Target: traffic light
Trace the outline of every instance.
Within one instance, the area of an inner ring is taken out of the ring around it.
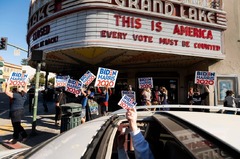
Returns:
[[[1,37],[0,46],[0,50],[7,50],[7,38],[5,37]]]

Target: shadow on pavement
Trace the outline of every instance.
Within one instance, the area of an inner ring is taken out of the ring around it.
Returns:
[[[27,132],[29,135],[28,139],[24,142],[24,144],[29,146],[32,147],[33,147],[43,142],[48,140],[57,135],[58,134],[44,131],[38,131],[37,129],[36,134],[32,135],[34,134],[31,134],[31,130],[29,133],[27,130]]]

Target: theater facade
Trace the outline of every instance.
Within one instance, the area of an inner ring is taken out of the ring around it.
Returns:
[[[240,36],[239,31],[235,29],[233,37],[237,37],[231,44],[225,40],[233,40],[229,35],[228,29],[236,24],[231,23],[229,27],[227,19],[232,20],[232,15],[228,17],[228,15],[225,9],[234,10],[234,5],[230,6],[231,0],[225,6],[224,1],[217,0],[118,0],[32,0],[30,5],[29,14],[27,40],[29,47],[29,64],[36,68],[36,63],[31,60],[32,50],[43,50],[46,55],[45,65],[42,65],[42,70],[70,76],[74,78],[78,79],[88,70],[96,74],[98,67],[110,68],[119,71],[115,93],[117,93],[127,85],[132,85],[134,89],[138,92],[138,77],[152,77],[154,86],[165,86],[168,90],[169,102],[174,104],[179,103],[186,103],[186,99],[188,88],[194,85],[194,79],[195,71],[205,71],[216,72],[217,76],[216,84],[210,87],[211,92],[206,104],[215,105],[221,104],[220,96],[221,87],[224,82],[231,88],[238,92],[238,75],[240,71],[232,69],[239,65],[234,57],[239,57],[236,50],[240,48],[238,42]]]

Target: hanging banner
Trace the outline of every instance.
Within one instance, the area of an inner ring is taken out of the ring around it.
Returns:
[[[25,74],[17,72],[11,72],[11,73],[8,80],[9,85],[14,86],[25,86],[27,84],[28,74]]]
[[[78,96],[81,95],[81,89],[83,85],[81,81],[74,80],[69,78],[67,82],[66,89],[65,88],[66,91],[76,95]]]
[[[135,91],[121,91],[122,98],[125,94],[126,95],[134,100],[135,103],[136,101],[136,95]]]
[[[153,82],[152,77],[146,77],[142,78],[138,78],[139,86],[140,89],[147,88],[153,88]]]
[[[195,74],[195,84],[208,85],[214,85],[215,83],[216,76],[215,72],[201,71],[196,71]]]
[[[95,83],[95,87],[104,87],[108,86],[110,88],[114,88],[115,86],[116,81],[118,73],[118,71],[116,70],[114,70],[106,68],[99,67],[96,80]]]
[[[137,104],[138,103],[134,102],[134,100],[130,97],[126,95],[124,95],[121,99],[118,104],[120,106],[124,109],[130,109],[134,108]]]
[[[97,77],[95,75],[88,70],[79,80],[80,81],[87,87],[87,85],[88,87],[90,83],[91,85],[92,81]]]
[[[56,76],[55,79],[55,85],[56,89],[58,87],[66,87],[69,77],[70,76]]]

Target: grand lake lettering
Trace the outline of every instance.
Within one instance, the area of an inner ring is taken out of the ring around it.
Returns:
[[[211,8],[201,8],[187,5],[183,3],[179,3],[178,1],[174,1],[168,0],[170,1],[160,0],[112,0],[112,4],[122,7],[151,12],[156,13],[163,14],[167,16],[173,16],[180,17],[180,18],[193,20],[206,22],[211,23],[217,23],[215,22],[216,16],[216,11],[215,11]]]

